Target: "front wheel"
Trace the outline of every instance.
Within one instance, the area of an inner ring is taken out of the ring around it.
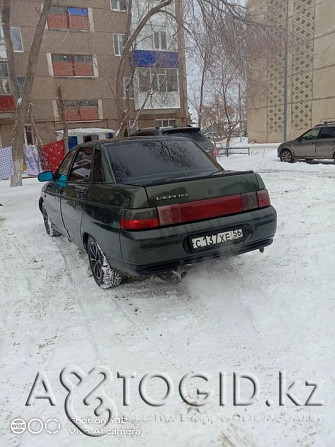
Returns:
[[[44,204],[43,202],[41,207],[43,218],[46,231],[49,236],[52,237],[60,236],[61,234],[57,231],[55,227],[50,220],[50,219],[45,208]]]
[[[125,277],[119,272],[113,268],[112,268],[102,250],[97,242],[93,237],[89,237],[87,244],[87,252],[88,254],[90,267],[95,281],[100,287],[105,289],[118,286],[122,283]]]
[[[280,158],[281,162],[285,162],[292,163],[294,161],[293,156],[291,151],[287,149],[283,149],[280,154]]]

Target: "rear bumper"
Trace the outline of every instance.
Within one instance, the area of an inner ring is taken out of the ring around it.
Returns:
[[[144,276],[166,271],[172,270],[182,265],[196,263],[209,258],[221,256],[228,256],[243,253],[262,248],[271,244],[276,231],[277,217],[275,209],[271,206],[266,208],[235,215],[198,222],[144,231],[121,231],[120,236],[121,249],[124,262],[124,272],[133,276]],[[193,251],[190,244],[190,238],[241,227],[243,227],[245,237],[241,240],[208,247],[199,251]]]

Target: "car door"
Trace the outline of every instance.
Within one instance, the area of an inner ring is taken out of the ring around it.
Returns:
[[[46,185],[43,198],[46,209],[49,217],[52,223],[58,228],[62,234],[67,234],[64,225],[61,213],[60,204],[60,199],[63,192],[63,188],[57,184],[57,179],[62,175],[68,176],[70,168],[72,164],[76,151],[72,151],[67,154],[60,165],[58,169],[54,175],[55,180],[50,182]]]
[[[80,246],[81,246],[81,223],[82,215],[86,200],[88,187],[91,180],[91,169],[92,163],[93,147],[80,147],[76,154],[72,167],[69,174],[67,185],[64,189],[61,198],[61,210],[63,221],[69,237],[73,242]]]
[[[100,147],[95,146],[94,152],[92,174],[92,183],[90,183],[87,194],[87,200],[85,206],[85,210],[82,216],[81,231],[94,237],[113,266],[122,270],[124,266],[122,256],[120,245],[120,224],[119,217],[122,204],[122,195],[123,187],[115,184],[115,180],[107,166],[109,165],[107,154],[103,154]]]
[[[316,143],[316,157],[321,159],[326,158],[333,158],[335,149],[335,127],[325,126],[321,130],[319,137]]]
[[[293,153],[296,158],[315,158],[316,146],[316,141],[320,132],[320,128],[315,128],[310,130],[297,139],[295,143],[292,145]]]

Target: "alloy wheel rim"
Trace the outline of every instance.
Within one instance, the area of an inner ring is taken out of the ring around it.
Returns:
[[[90,245],[89,249],[90,253],[90,262],[92,270],[93,273],[96,279],[100,280],[102,276],[102,255],[95,242],[91,242]]]
[[[291,156],[289,152],[287,151],[284,152],[282,157],[284,161],[289,161],[291,160]]]

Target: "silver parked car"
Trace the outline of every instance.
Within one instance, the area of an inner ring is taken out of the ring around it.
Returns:
[[[316,159],[334,159],[335,163],[335,121],[326,121],[322,124],[320,124],[309,130],[295,140],[285,142],[280,145],[277,150],[277,154],[282,162],[292,162],[297,159],[303,159],[307,160]]]

